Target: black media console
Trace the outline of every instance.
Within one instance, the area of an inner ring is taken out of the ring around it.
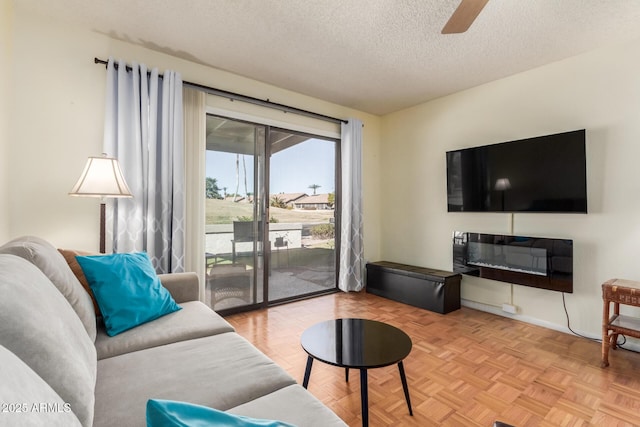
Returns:
[[[456,273],[384,261],[367,263],[367,281],[366,288],[367,292],[438,313],[445,314],[460,308],[460,289],[461,275]]]

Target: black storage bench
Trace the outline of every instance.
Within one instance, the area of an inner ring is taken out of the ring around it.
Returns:
[[[460,289],[461,275],[456,273],[384,261],[367,263],[367,273],[366,288],[367,292],[438,313],[445,314],[460,308]]]

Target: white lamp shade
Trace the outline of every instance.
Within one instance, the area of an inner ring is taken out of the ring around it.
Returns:
[[[495,186],[495,190],[500,191],[502,191],[507,190],[511,188],[511,186],[509,178],[500,178],[496,180]]]
[[[106,155],[102,157],[89,157],[82,174],[69,194],[73,196],[98,197],[132,197],[130,190],[124,178],[117,159],[106,157]]]

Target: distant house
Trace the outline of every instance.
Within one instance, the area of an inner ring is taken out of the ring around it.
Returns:
[[[330,210],[334,208],[329,202],[329,194],[319,194],[317,195],[307,196],[296,200],[293,204],[294,208],[298,209],[315,210]]]
[[[271,194],[270,199],[278,198],[277,199],[283,202],[288,206],[295,207],[294,204],[297,200],[309,196],[305,193],[280,193],[276,194]]]

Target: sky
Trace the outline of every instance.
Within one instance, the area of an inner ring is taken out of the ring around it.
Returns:
[[[319,194],[335,192],[335,142],[317,139],[310,139],[275,154],[271,157],[271,172],[270,193],[304,193],[312,195],[314,190],[308,187],[313,184],[321,185],[315,192]],[[236,154],[220,152],[206,151],[206,177],[216,178],[219,188],[227,188],[227,193],[234,193],[236,185]],[[245,155],[240,155],[240,185],[237,193],[244,194],[244,179],[243,156],[246,167],[248,192],[253,194],[253,156]]]

